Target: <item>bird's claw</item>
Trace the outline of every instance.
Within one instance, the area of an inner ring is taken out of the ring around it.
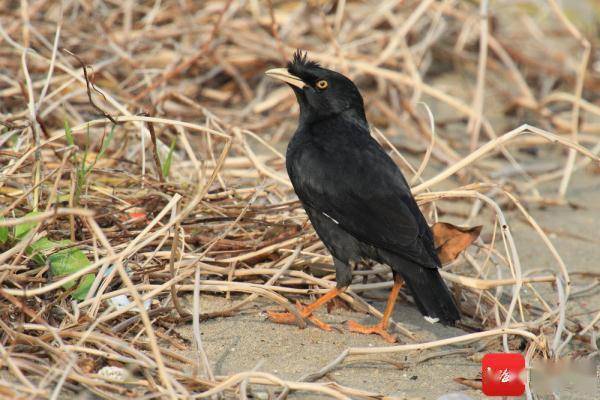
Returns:
[[[350,320],[347,324],[349,330],[353,332],[364,334],[376,334],[381,336],[385,340],[390,343],[395,343],[397,339],[395,335],[388,333],[384,326],[381,322],[375,325],[371,326],[367,326],[360,324],[356,321]]]
[[[285,324],[294,324],[296,319],[295,315],[289,312],[279,312],[267,311],[267,315],[270,320],[276,323]]]
[[[312,314],[314,310],[309,307],[305,306],[298,301],[297,300],[296,306],[301,316],[309,321],[314,325],[319,328],[326,331],[332,331],[333,329],[330,325],[323,322],[313,315]],[[267,311],[267,315],[272,321],[276,323],[287,324],[294,324],[296,321],[296,317],[293,313],[287,312],[277,312]]]
[[[329,332],[333,330],[332,326],[328,324],[323,322],[316,317],[312,315],[308,317],[308,319],[312,324],[321,329],[325,331]]]

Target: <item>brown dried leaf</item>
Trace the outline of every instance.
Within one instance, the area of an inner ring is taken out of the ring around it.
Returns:
[[[434,242],[437,249],[440,260],[443,264],[450,262],[456,259],[460,253],[466,249],[480,234],[482,226],[478,226],[471,228],[462,228],[449,223],[442,222],[438,222],[431,227],[434,238]]]

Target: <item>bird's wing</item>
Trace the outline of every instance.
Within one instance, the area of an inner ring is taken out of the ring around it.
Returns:
[[[432,235],[428,225],[411,194],[409,186],[397,166],[374,139],[370,138],[359,146],[346,147],[341,151],[325,154],[317,149],[305,154],[294,169],[292,179],[296,191],[300,199],[306,204],[330,218],[348,232],[364,243],[392,252],[400,256],[408,258],[426,267],[437,268],[440,264],[436,254]]]

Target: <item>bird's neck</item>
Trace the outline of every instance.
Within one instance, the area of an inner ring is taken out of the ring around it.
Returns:
[[[334,127],[338,129],[347,127],[355,129],[359,128],[367,133],[370,132],[364,111],[360,111],[352,109],[348,109],[338,113],[327,115],[322,115],[318,117],[313,116],[307,119],[301,112],[300,119],[300,125],[305,127],[309,130],[317,133],[329,131]]]

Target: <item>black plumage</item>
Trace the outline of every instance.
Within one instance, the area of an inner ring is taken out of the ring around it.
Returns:
[[[362,97],[353,82],[341,74],[321,67],[317,63],[307,60],[306,54],[296,53],[287,68],[287,78],[284,69],[271,70],[269,74],[290,84],[300,105],[299,125],[287,148],[286,167],[295,191],[305,209],[316,232],[335,259],[337,287],[342,289],[351,283],[350,265],[368,259],[389,265],[395,277],[401,277],[406,283],[420,312],[445,324],[452,324],[461,317],[450,293],[439,274],[440,261],[437,255],[431,231],[410,191],[410,187],[398,167],[379,144],[370,134]]]

